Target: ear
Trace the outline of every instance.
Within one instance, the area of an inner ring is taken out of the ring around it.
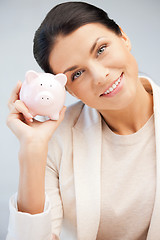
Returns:
[[[120,29],[122,34],[121,37],[123,41],[124,41],[126,45],[130,52],[131,50],[131,43],[129,38],[125,33],[119,25],[119,27]]]
[[[26,81],[29,82],[38,77],[40,75],[38,73],[32,70],[28,70],[30,71],[27,71],[25,77],[26,77]]]
[[[65,85],[67,82],[67,76],[64,74],[60,73],[54,76],[54,77],[62,86],[66,86]]]

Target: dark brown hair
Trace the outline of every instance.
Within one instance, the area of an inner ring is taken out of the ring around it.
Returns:
[[[116,33],[117,35],[121,35],[121,31],[119,27],[115,22],[115,21],[109,18],[107,13],[101,9],[85,2],[66,2],[58,5],[51,9],[51,10],[47,15],[36,32],[34,38],[33,52],[36,60],[40,67],[46,72],[53,73],[50,67],[49,62],[49,56],[51,51],[54,46],[56,39],[59,35],[65,36],[71,33],[80,27],[86,24],[91,23],[100,23],[104,25],[109,29]]]

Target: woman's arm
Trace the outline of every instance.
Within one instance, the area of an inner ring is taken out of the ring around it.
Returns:
[[[19,182],[18,195],[18,200],[17,204],[18,208],[18,211],[25,212],[32,214],[35,214],[43,212],[44,208],[45,198],[45,167],[47,156],[47,143],[46,143],[30,141],[31,142],[25,142],[21,145],[19,154],[20,170]]]
[[[18,210],[22,212],[26,212],[31,214],[35,214],[43,212],[45,199],[45,168],[46,164],[48,147],[48,143],[52,135],[63,119],[66,106],[62,109],[59,120],[55,121],[50,120],[42,123],[32,119],[32,117],[23,102],[19,100],[19,93],[21,86],[21,82],[18,82],[17,86],[13,91],[8,105],[10,110],[10,113],[7,119],[7,124],[17,137],[20,142],[19,160],[20,172],[18,194]]]

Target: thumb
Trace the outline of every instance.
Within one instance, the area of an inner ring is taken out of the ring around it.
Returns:
[[[41,124],[41,125],[44,129],[44,131],[47,131],[50,136],[51,138],[51,136],[63,120],[65,115],[65,112],[67,108],[66,106],[63,106],[62,110],[60,112],[59,119],[57,120],[49,120],[42,123]]]

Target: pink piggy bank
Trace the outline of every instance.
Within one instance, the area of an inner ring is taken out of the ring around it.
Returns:
[[[33,117],[37,115],[44,116],[46,116],[53,120],[58,120],[59,118],[59,113],[63,106],[65,101],[66,92],[65,89],[65,85],[67,81],[67,79],[66,75],[62,74],[62,73],[55,75],[48,73],[39,73],[32,71],[27,71],[25,80],[22,85],[20,92],[20,100],[22,100],[29,110]]]

